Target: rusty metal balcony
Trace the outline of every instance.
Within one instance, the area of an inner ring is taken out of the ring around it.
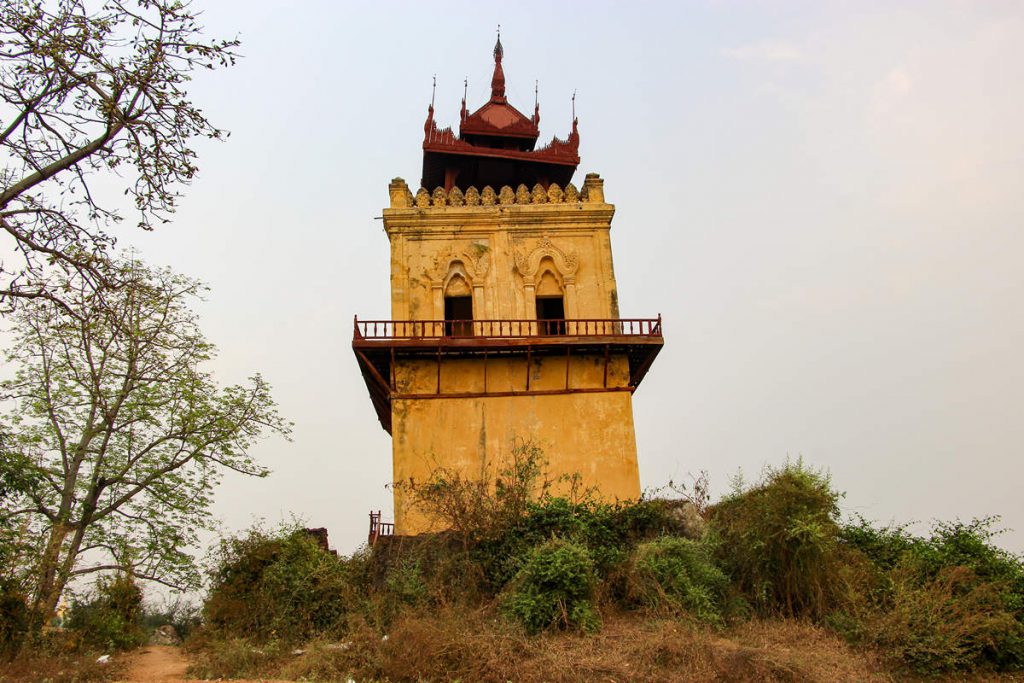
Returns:
[[[370,520],[368,538],[368,545],[373,546],[381,536],[394,536],[394,522],[383,522],[381,516],[381,510],[373,511],[371,510],[369,514]]]
[[[536,320],[364,320],[354,319],[353,349],[382,426],[391,433],[391,398],[431,398],[471,395],[441,392],[441,365],[444,360],[454,358],[480,358],[484,365],[485,391],[470,394],[484,396],[636,390],[663,345],[662,322],[659,316],[652,318]],[[432,360],[438,365],[436,392],[429,394],[403,394],[398,391],[395,374],[396,362],[406,359]],[[524,357],[526,362],[525,388],[520,391],[486,391],[486,363],[490,358]],[[533,359],[549,356],[565,356],[567,368],[565,386],[556,390],[530,388],[530,369]],[[569,385],[569,358],[580,355],[604,358],[604,382],[602,387],[577,388]],[[626,386],[608,386],[608,359],[624,355],[628,359],[629,377]]]

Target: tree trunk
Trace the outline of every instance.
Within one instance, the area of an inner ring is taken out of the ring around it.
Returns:
[[[60,580],[58,576],[58,568],[60,564],[60,550],[73,527],[64,523],[56,523],[52,528],[45,548],[38,567],[38,576],[33,605],[33,609],[44,623],[53,615],[64,587],[65,580]]]

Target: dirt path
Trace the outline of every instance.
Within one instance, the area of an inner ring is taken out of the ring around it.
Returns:
[[[178,647],[170,646],[148,645],[132,653],[128,662],[124,678],[117,683],[202,683],[193,679],[186,679],[186,673],[189,662],[183,651]],[[257,681],[233,680],[233,683],[276,683],[265,678]]]

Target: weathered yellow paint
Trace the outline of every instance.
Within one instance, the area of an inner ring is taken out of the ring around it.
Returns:
[[[585,485],[597,486],[605,499],[637,499],[640,493],[630,392],[473,398],[400,399],[393,401],[394,478],[396,482],[426,482],[440,468],[458,472],[469,478],[491,478],[505,466],[516,442],[530,437],[542,447],[549,461],[547,476],[556,479],[561,475],[580,474]],[[409,505],[402,487],[397,488],[395,498],[396,533],[411,534],[431,530],[435,521]],[[563,482],[554,486],[556,494],[569,484]]]
[[[595,487],[605,499],[636,499],[640,493],[627,358],[613,354],[605,365],[604,354],[562,356],[556,355],[529,358],[445,359],[439,363],[431,360],[398,360],[395,366],[395,389],[392,399],[393,473],[395,483],[426,482],[441,468],[471,478],[492,477],[504,466],[517,443],[530,439],[545,449],[550,477],[579,474],[585,487]],[[462,206],[432,205],[420,197],[415,200],[401,179],[391,183],[391,207],[384,210],[384,226],[391,243],[392,320],[444,320],[444,296],[472,296],[474,320],[535,320],[537,296],[562,295],[568,319],[618,319],[619,313],[609,234],[614,207],[604,201],[603,180],[591,173],[578,200],[547,203]],[[395,487],[395,533],[414,534],[431,529],[431,520],[411,506],[404,486]]]

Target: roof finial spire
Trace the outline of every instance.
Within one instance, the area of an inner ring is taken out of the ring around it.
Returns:
[[[433,120],[436,89],[436,73],[433,77],[433,81],[431,101],[428,110],[428,116],[424,125],[425,139],[430,139],[436,127]]]
[[[498,38],[493,52],[495,64],[492,80],[492,101],[505,102],[505,80],[501,64],[503,53],[503,48],[500,39],[500,23],[498,26]]]
[[[578,126],[578,121],[575,112],[575,108],[576,90],[574,89],[572,100],[572,128],[569,139],[570,142],[575,144],[578,146],[579,141]]]
[[[536,127],[539,123],[540,118],[539,111],[539,80],[535,80],[535,110],[533,118],[533,123]]]
[[[460,116],[460,120],[465,120],[468,115],[467,105],[468,83],[468,77],[464,77],[464,95],[462,99],[461,111]]]

